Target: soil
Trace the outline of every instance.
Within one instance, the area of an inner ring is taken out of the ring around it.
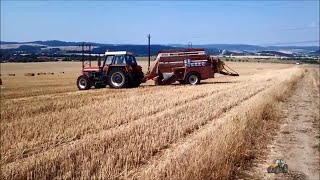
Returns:
[[[249,179],[309,179],[313,180],[320,179],[320,160],[319,153],[320,149],[319,118],[319,85],[315,84],[315,79],[311,73],[306,73],[305,77],[298,83],[297,88],[289,99],[285,103],[282,110],[286,116],[280,119],[280,127],[277,131],[276,135],[268,146],[266,152],[266,156],[258,158],[253,163],[253,168],[245,174],[251,178]],[[267,167],[271,165],[275,160],[281,158],[289,165],[289,172],[284,174],[267,173]]]

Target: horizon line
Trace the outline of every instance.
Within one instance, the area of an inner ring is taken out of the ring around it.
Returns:
[[[277,43],[260,44],[240,43],[212,43],[196,44],[192,44],[192,46],[214,45],[241,45],[258,46],[262,47],[275,46],[301,46],[305,47],[310,46],[316,46],[320,47],[320,44],[314,45],[299,45],[297,44],[306,43],[313,43],[320,42],[319,40],[314,40],[310,41],[301,41],[297,42]],[[89,41],[74,41],[54,40],[43,40],[23,41],[2,41],[1,39],[0,43],[2,44],[3,42],[6,43],[26,43],[41,42],[56,41],[70,43],[91,43],[105,45],[148,45],[147,43],[143,44],[137,43],[104,43]],[[151,42],[151,45],[165,45],[170,46],[179,45],[183,45],[188,46],[188,44],[178,43],[158,43],[152,44]]]

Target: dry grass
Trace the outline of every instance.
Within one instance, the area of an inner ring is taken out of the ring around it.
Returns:
[[[300,77],[295,76],[288,80],[282,80],[274,86],[258,94],[237,106],[220,118],[209,123],[196,134],[193,135],[158,159],[134,173],[130,178],[147,179],[220,179],[231,178],[234,172],[244,168],[243,164],[254,157],[253,148],[259,149],[263,146],[262,142],[269,130],[275,127],[269,126],[276,124],[271,121],[276,121],[278,117],[277,104],[282,96],[288,96],[293,89]]]
[[[198,86],[183,86],[179,85],[165,86],[153,86],[152,81],[137,88],[117,90],[107,88],[103,89],[93,89],[89,91],[76,91],[75,81],[80,72],[81,65],[77,63],[65,63],[65,68],[61,68],[62,64],[57,64],[49,66],[54,75],[28,77],[18,76],[30,70],[17,69],[17,77],[5,77],[1,92],[1,173],[4,179],[18,179],[33,178],[37,179],[62,178],[92,178],[115,179],[129,178],[152,179],[178,179],[223,178],[228,177],[233,171],[234,165],[240,163],[245,158],[249,143],[254,136],[255,129],[261,128],[261,123],[273,119],[273,114],[268,113],[275,107],[274,103],[291,89],[292,78],[302,71],[298,68],[291,68],[287,65],[280,65],[245,63],[235,63],[231,64],[244,76],[236,77],[221,77],[209,80]],[[33,69],[34,72],[46,71],[42,63]],[[14,71],[9,68],[8,63],[6,71]],[[263,70],[248,72],[258,68]]]

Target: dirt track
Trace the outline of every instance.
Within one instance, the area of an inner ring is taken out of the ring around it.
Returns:
[[[281,126],[278,130],[277,134],[274,138],[272,143],[267,147],[267,156],[254,163],[254,168],[249,174],[251,174],[250,178],[267,179],[308,179],[315,180],[320,178],[320,169],[319,165],[320,161],[319,152],[319,121],[320,123],[319,114],[319,88],[317,76],[312,76],[315,71],[307,72],[303,80],[298,85],[296,90],[290,98],[284,103],[282,110],[285,114],[284,118],[280,119]],[[266,169],[274,160],[281,158],[285,160],[289,167],[289,174],[280,174],[276,175],[272,173],[267,173]]]

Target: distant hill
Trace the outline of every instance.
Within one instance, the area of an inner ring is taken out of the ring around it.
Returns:
[[[311,52],[310,51],[309,55],[313,55],[320,56],[320,50],[315,51]]]
[[[267,46],[266,48],[269,50],[296,50],[300,49],[301,50],[314,51],[319,50],[319,46]]]
[[[290,50],[299,49],[303,50],[314,51],[319,50],[319,46],[259,46],[255,45],[239,44],[207,44],[203,45],[194,45],[191,47],[198,48],[213,48],[217,49],[233,51],[232,50],[251,51],[255,51],[253,52],[268,50],[276,50],[274,51],[281,50]],[[170,46],[181,47],[186,47],[186,45],[178,44],[169,44]]]
[[[257,52],[257,53],[263,56],[273,56],[277,55],[275,56],[288,57],[294,57],[293,54],[289,54],[276,51],[261,51]]]
[[[48,46],[54,47],[59,46],[78,46],[82,44],[84,42],[68,42],[56,40],[50,40],[46,41],[38,41],[22,42],[10,42],[0,41],[1,45],[19,44],[36,44]],[[101,45],[103,44],[89,42],[85,42],[85,43],[95,45]]]
[[[83,42],[69,42],[54,40],[49,41],[42,41],[20,42],[9,42],[1,41],[1,51],[3,54],[26,53],[37,53],[46,52],[50,49],[55,49],[54,53],[58,53],[55,47],[61,47],[80,46]],[[112,51],[130,51],[134,52],[137,56],[144,56],[148,55],[148,47],[147,45],[113,44],[104,44],[89,42],[85,42],[86,44],[90,44],[94,46],[92,50],[93,54],[103,53],[107,50]],[[156,55],[158,51],[172,49],[179,49],[183,47],[177,47],[166,45],[151,45],[151,55]],[[206,48],[210,54],[219,54],[219,50],[214,48]],[[62,53],[81,53],[80,47],[76,50],[60,50],[65,51]],[[21,46],[26,48],[20,49]],[[47,48],[45,50],[40,48]]]
[[[55,40],[51,40],[53,41],[37,41],[29,42],[27,43],[32,43],[37,44],[49,46],[53,47],[58,46],[78,46],[82,43],[76,42],[67,42]]]
[[[274,50],[285,50],[300,49],[312,51],[316,51],[319,50],[319,46],[262,46],[243,44],[205,44],[203,45],[194,45],[191,47],[198,48],[216,49],[225,50],[232,50],[253,51]],[[47,41],[41,41],[19,42],[12,42],[0,41],[1,45],[18,44],[36,44],[54,47],[55,46],[78,46],[82,44],[82,42],[70,42],[55,40],[49,40]],[[97,46],[106,46],[117,45],[119,46],[124,45],[128,45],[126,44],[106,44],[90,42],[84,42],[90,44]],[[162,46],[169,46],[175,48],[187,48],[187,45],[181,44],[168,44]],[[135,45],[138,46],[144,46],[142,45]],[[135,44],[130,44],[133,45]]]
[[[265,51],[275,51],[270,54],[276,54],[288,56],[293,53],[298,54],[309,54],[313,55],[319,53],[319,46],[262,46],[243,44],[206,44],[202,45],[193,45],[192,48],[204,48],[211,54],[216,55],[221,54],[223,50],[227,50],[227,54],[239,55],[244,54],[250,54]],[[83,42],[70,42],[55,40],[50,40],[46,41],[41,41],[19,42],[10,42],[0,41],[1,45],[1,53],[13,53],[19,51],[23,51],[24,53],[39,52],[43,52],[45,46],[47,51],[51,49],[55,49],[54,52],[59,53],[58,49],[55,47],[61,47],[61,51],[59,52],[70,53],[77,53],[81,52],[79,48],[62,48],[63,47],[79,46]],[[147,45],[123,44],[106,44],[90,42],[84,42],[87,44],[91,44],[95,46],[92,51],[92,53],[103,53],[107,49],[111,51],[115,51],[124,50],[133,51],[136,55],[143,56],[148,54],[148,49]],[[170,49],[187,48],[187,45],[179,44],[157,45],[153,44],[151,47],[151,54],[155,55],[158,51],[166,49]],[[34,49],[30,47],[19,49],[19,46],[39,46]],[[39,47],[42,48],[39,51]],[[27,50],[30,49],[30,52]],[[275,52],[280,51],[282,52]]]
[[[50,40],[48,41],[38,41],[22,42],[12,42],[0,41],[0,44],[3,45],[21,44],[35,44],[47,46],[53,47],[62,46],[78,46],[82,44],[84,42],[68,42],[56,40]],[[85,42],[86,44],[90,44],[95,46],[104,45],[104,44],[95,43],[91,42]]]

